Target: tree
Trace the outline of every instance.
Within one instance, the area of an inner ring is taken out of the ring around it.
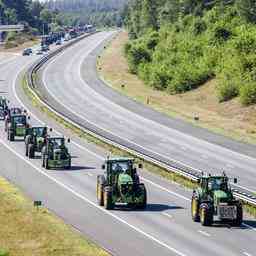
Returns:
[[[237,0],[236,3],[238,13],[248,21],[254,23],[256,23],[256,0]]]

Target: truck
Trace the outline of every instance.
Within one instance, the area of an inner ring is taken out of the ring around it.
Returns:
[[[48,130],[46,126],[42,127],[31,127],[26,129],[25,142],[25,155],[29,158],[34,158],[35,156],[35,152],[40,153],[42,152],[42,148],[45,146],[47,135],[48,137]]]
[[[196,222],[200,221],[203,226],[210,226],[216,221],[227,223],[236,226],[241,226],[243,219],[243,210],[242,203],[234,197],[232,190],[229,183],[229,179],[224,172],[222,175],[203,175],[198,179],[199,187],[193,191],[191,203],[191,212],[192,220]],[[237,179],[235,178],[233,183],[237,183]]]
[[[15,114],[10,116],[10,119],[7,126],[7,139],[11,141],[14,141],[16,136],[19,137],[23,137],[21,138],[25,139],[26,131],[27,128],[29,128],[28,118],[29,119],[31,118],[26,115],[22,114]]]
[[[54,169],[58,168],[63,169],[70,169],[71,167],[71,156],[65,144],[65,138],[63,137],[46,137],[45,145],[43,146],[42,151],[42,166],[46,169]],[[70,142],[70,139],[68,139],[68,142]]]
[[[96,192],[97,196],[98,204],[105,207],[105,209],[110,210],[119,205],[120,206],[125,205],[129,207],[134,207],[140,209],[145,209],[147,204],[147,193],[146,188],[144,184],[140,182],[139,176],[136,169],[133,158],[119,157],[115,157],[111,158],[108,158],[102,166],[102,168],[105,172],[104,175],[97,175],[97,185]],[[142,168],[142,164],[139,164],[138,168]]]

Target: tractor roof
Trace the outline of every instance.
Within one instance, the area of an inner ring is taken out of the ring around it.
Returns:
[[[107,159],[106,162],[121,162],[134,161],[134,158],[124,157],[111,157]]]
[[[201,177],[201,178],[206,179],[214,179],[217,178],[215,179],[224,178],[229,178],[227,176],[221,175],[204,175],[202,176]]]

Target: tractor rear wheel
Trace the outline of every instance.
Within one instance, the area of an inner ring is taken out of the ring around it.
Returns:
[[[104,195],[103,193],[104,191],[104,176],[100,175],[98,176],[97,177],[97,188],[96,186],[97,200],[99,205],[102,206],[104,205],[104,197],[103,199]]]
[[[237,207],[237,217],[235,221],[234,219],[233,225],[238,227],[242,225],[243,219],[243,209],[241,204],[238,204]]]
[[[35,153],[34,146],[33,144],[29,144],[28,147],[28,157],[30,158],[34,158],[35,157]]]
[[[45,169],[48,169],[46,170],[51,169],[49,167],[48,158],[46,156],[45,161]]]
[[[213,214],[210,208],[208,207],[203,207],[205,206],[201,207],[200,208],[200,219],[202,226],[211,226],[213,222]]]
[[[193,197],[191,201],[191,213],[192,219],[194,222],[198,222],[200,221],[199,210],[199,202],[197,198]]]
[[[105,187],[104,190],[104,205],[105,209],[110,210],[114,208],[113,202],[112,199],[112,192],[110,187]]]
[[[142,196],[143,194],[143,198],[142,202],[137,205],[137,208],[140,209],[145,209],[147,205],[147,192],[144,184],[140,184],[139,186],[141,191]]]
[[[25,156],[28,156],[28,144],[25,143]]]

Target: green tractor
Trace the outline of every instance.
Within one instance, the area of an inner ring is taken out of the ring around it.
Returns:
[[[62,137],[46,137],[45,145],[43,146],[42,151],[42,167],[46,168],[47,169],[55,168],[66,169],[70,169],[71,167],[71,155],[69,154],[68,149],[65,145],[65,139]],[[70,142],[69,138],[67,142]]]
[[[31,118],[23,114],[16,114],[18,115],[14,115],[10,116],[10,119],[7,125],[7,139],[11,141],[13,141],[15,140],[15,136],[25,138],[26,133],[26,129],[30,128],[29,127],[28,120],[29,119]]]
[[[30,158],[34,158],[36,152],[41,153],[42,149],[46,142],[47,132],[47,127],[32,127],[27,129],[26,128],[25,145],[25,155],[29,157]]]
[[[208,226],[212,225],[215,220],[223,222],[228,223],[235,226],[241,226],[243,219],[243,212],[242,203],[234,198],[232,191],[229,184],[229,179],[224,172],[222,176],[212,176],[210,175],[206,176],[202,175],[199,180],[199,188],[193,191],[192,199],[191,204],[191,213],[193,221],[198,222],[200,221],[203,226]],[[234,183],[237,183],[237,179],[234,179]]]
[[[105,163],[102,167],[105,171],[105,175],[98,175],[97,180],[97,194],[98,204],[105,207],[107,209],[113,209],[117,205],[126,205],[136,207],[140,209],[145,209],[147,204],[147,194],[146,189],[144,184],[140,183],[139,177],[136,169],[134,166],[134,159],[120,157],[122,158],[108,158]],[[142,168],[141,163],[138,168]]]

